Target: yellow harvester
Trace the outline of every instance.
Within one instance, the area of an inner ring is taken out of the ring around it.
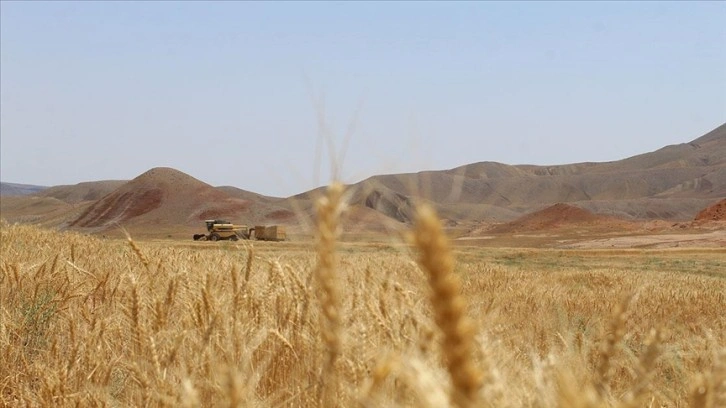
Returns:
[[[258,240],[277,241],[282,241],[286,240],[286,233],[284,227],[275,225],[271,226],[256,226],[250,229],[245,225],[237,225],[225,220],[213,219],[215,220],[204,220],[209,234],[194,234],[193,238],[195,241],[200,240],[218,241],[219,240],[229,240],[236,241],[239,239],[249,239],[253,238]]]

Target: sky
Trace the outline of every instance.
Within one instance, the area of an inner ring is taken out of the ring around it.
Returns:
[[[335,178],[351,184],[376,174],[441,170],[483,161],[543,165],[616,160],[697,138],[726,121],[726,2],[172,2],[1,2],[0,7],[0,181],[50,186],[100,180],[129,180],[156,166],[172,167],[215,186],[228,185],[272,196],[289,196],[322,185]]]

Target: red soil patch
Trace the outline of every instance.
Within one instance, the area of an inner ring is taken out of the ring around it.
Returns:
[[[595,214],[585,209],[567,204],[559,203],[541,210],[531,213],[511,222],[503,224],[493,228],[488,232],[499,233],[507,233],[546,230],[580,226],[597,227],[609,227],[620,226],[625,222],[615,218]]]
[[[266,216],[267,219],[278,221],[282,221],[294,218],[295,217],[295,213],[289,210],[286,210],[282,209],[280,210],[276,210],[269,213]]]
[[[699,212],[695,217],[695,221],[726,221],[726,198],[717,203],[706,208]]]

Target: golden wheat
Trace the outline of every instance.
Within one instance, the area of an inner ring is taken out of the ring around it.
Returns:
[[[200,406],[321,407],[321,381],[334,381],[328,398],[339,406],[450,406],[452,391],[457,405],[479,400],[480,406],[601,407],[718,407],[726,405],[726,270],[722,251],[568,251],[449,248],[433,213],[424,213],[413,235],[419,239],[419,270],[402,244],[397,248],[343,243],[335,235],[336,221],[326,220],[318,247],[296,243],[258,243],[253,247],[144,241],[107,240],[74,233],[61,233],[24,225],[0,225],[0,406]],[[336,308],[314,307],[317,290],[332,282],[346,292],[331,295]],[[456,387],[472,393],[467,399],[457,400]],[[334,321],[335,341],[323,334]],[[454,382],[462,379],[474,380],[471,389]],[[626,307],[619,301],[634,293]]]
[[[436,322],[445,336],[443,347],[447,360],[447,367],[453,384],[452,399],[458,406],[465,407],[475,406],[478,401],[478,393],[483,381],[483,374],[475,365],[472,354],[474,330],[473,324],[467,316],[467,302],[460,292],[460,280],[453,270],[454,263],[447,239],[442,230],[442,225],[432,209],[426,205],[419,205],[416,214],[414,234],[414,241],[420,252],[420,265],[428,272],[429,281],[433,294],[431,299],[436,316]]]
[[[323,381],[321,402],[326,406],[335,406],[337,398],[337,371],[335,364],[341,352],[341,313],[339,287],[337,274],[338,261],[336,251],[336,243],[339,232],[339,217],[343,205],[341,201],[344,190],[343,184],[333,183],[328,189],[325,195],[318,200],[317,205],[318,261],[315,271],[315,276],[320,289],[320,301],[322,314],[321,325],[322,339],[326,347],[327,355],[323,369]]]

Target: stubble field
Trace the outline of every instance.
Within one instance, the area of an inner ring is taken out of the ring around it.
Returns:
[[[18,225],[2,224],[0,290],[0,406],[109,406],[382,407],[386,406],[579,407],[726,407],[726,252],[721,249],[626,250],[563,250],[456,247],[451,252],[432,215],[421,215],[408,243],[336,243],[337,212],[334,197],[319,210],[318,242],[204,242],[103,239]]]

